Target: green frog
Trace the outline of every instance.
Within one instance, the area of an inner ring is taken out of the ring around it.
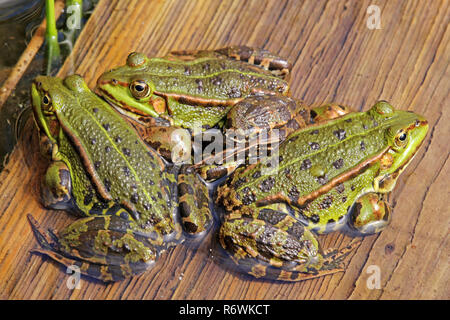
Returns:
[[[208,190],[196,175],[191,175],[184,167],[179,175],[175,167],[170,165],[154,150],[142,141],[136,131],[107,103],[91,91],[80,76],[73,75],[63,79],[40,76],[33,82],[31,92],[34,117],[41,135],[41,150],[52,160],[42,182],[41,193],[44,206],[51,209],[68,210],[82,217],[56,235],[44,233],[30,214],[29,218],[42,249],[36,250],[67,266],[78,265],[83,274],[106,281],[116,281],[142,272],[152,265],[160,253],[183,241],[186,235],[198,235],[207,230],[213,221],[208,206]],[[177,209],[178,204],[183,210],[179,217]]]
[[[265,50],[243,46],[236,46],[213,50],[185,51],[172,52],[163,57],[151,58],[136,52],[130,54],[125,65],[106,72],[98,79],[96,91],[128,118],[138,130],[143,138],[169,161],[172,150],[179,140],[173,136],[174,131],[184,127],[189,130],[188,134],[193,134],[193,130],[201,130],[223,125],[225,117],[235,106],[254,96],[287,95],[289,90],[288,80],[291,66],[287,61]],[[190,144],[182,147],[182,151],[190,151]],[[293,119],[296,115],[295,110],[289,110]]]
[[[222,246],[236,264],[244,272],[254,276],[278,280],[295,281],[312,278],[341,271],[343,258],[359,243],[355,240],[345,249],[323,251],[314,235],[327,233],[341,229],[345,225],[362,235],[380,232],[389,222],[391,210],[383,196],[392,191],[399,176],[413,158],[426,136],[428,125],[424,118],[412,112],[396,110],[387,102],[381,100],[366,112],[351,112],[328,121],[327,109],[320,109],[321,121],[298,130],[288,136],[278,149],[278,153],[255,164],[238,168],[217,191],[216,203],[224,207],[226,212],[219,233],[219,239]]]

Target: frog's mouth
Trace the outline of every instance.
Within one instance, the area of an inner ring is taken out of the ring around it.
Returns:
[[[142,118],[148,117],[150,117],[138,109],[132,107],[123,102],[118,101],[110,95],[107,91],[102,89],[98,87],[97,90],[100,96],[107,102],[117,111],[121,114],[139,123],[140,124],[145,125],[147,121],[142,121]]]

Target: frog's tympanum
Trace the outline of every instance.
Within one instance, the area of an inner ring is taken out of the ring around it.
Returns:
[[[208,206],[208,191],[195,175],[187,174],[189,170],[183,170],[177,182],[175,170],[164,161],[157,152],[143,142],[135,131],[120,115],[98,96],[91,92],[81,77],[73,74],[64,80],[44,76],[37,77],[32,86],[32,102],[35,120],[42,136],[41,145],[46,154],[51,158],[51,163],[45,174],[41,190],[43,203],[47,208],[68,210],[84,216],[60,232],[58,236],[44,234],[30,215],[34,231],[43,249],[36,250],[66,265],[78,265],[82,273],[106,281],[114,281],[140,273],[148,268],[161,252],[183,240],[183,230],[189,234],[197,234],[205,231],[212,222]],[[183,208],[181,219],[177,216],[178,201]],[[182,197],[178,197],[178,192],[183,193]],[[192,205],[197,210],[190,210]]]
[[[328,121],[326,112],[321,113],[322,119],[318,123],[296,131],[287,137],[279,148],[278,165],[272,169],[273,159],[267,158],[255,164],[238,168],[218,190],[217,203],[225,207],[226,213],[219,235],[220,242],[236,264],[245,272],[257,277],[293,281],[311,278],[339,271],[342,259],[352,248],[356,242],[340,251],[322,251],[313,233],[326,233],[337,230],[346,224],[363,235],[378,232],[388,224],[391,209],[382,196],[392,190],[400,174],[410,162],[424,139],[428,129],[427,121],[415,113],[397,110],[382,100],[366,112],[350,113]]]

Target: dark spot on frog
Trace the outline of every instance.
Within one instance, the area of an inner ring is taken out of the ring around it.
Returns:
[[[228,93],[228,96],[231,98],[238,98],[242,96],[241,91],[237,88],[236,87],[232,87]]]
[[[350,118],[348,119],[346,119],[345,122],[350,123],[352,122],[352,119]]]
[[[275,179],[272,177],[270,177],[266,179],[262,181],[263,182],[259,185],[259,189],[264,192],[269,192],[272,188],[275,183]]]
[[[307,159],[303,160],[303,161],[300,167],[301,170],[306,170],[311,168],[312,164],[310,159]]]
[[[115,138],[115,142],[118,143],[119,143],[123,140],[122,139],[120,136],[116,136]]]
[[[258,214],[258,219],[261,220],[265,221],[273,225],[276,225],[286,217],[286,214],[281,212],[270,209],[265,208],[265,209],[260,210]]]
[[[194,190],[193,190],[192,186],[186,183],[182,182],[179,186],[179,192],[180,196],[185,194],[189,194],[190,195],[194,194]]]
[[[297,202],[298,198],[300,194],[300,193],[296,187],[295,184],[289,191],[288,195],[289,199],[293,202]]]
[[[120,213],[120,218],[125,219],[123,220],[127,220],[129,219],[129,215],[126,211],[122,210]]]
[[[244,192],[244,196],[242,200],[242,201],[244,205],[249,205],[255,201],[256,200],[254,195],[251,191],[250,188],[247,187],[242,190],[243,194]]]
[[[91,144],[93,145],[96,144],[97,141],[96,138],[92,138],[91,140]]]
[[[333,134],[340,140],[342,140],[346,138],[346,131],[343,129],[339,129],[333,132]]]
[[[105,152],[108,153],[111,151],[111,147],[110,146],[106,146],[105,148]]]
[[[100,110],[98,108],[94,108],[91,110],[95,113],[96,113]]]
[[[190,74],[191,76],[191,69],[187,66],[185,66],[184,69],[184,74],[189,76]]]
[[[319,130],[316,129],[310,132],[311,135],[315,135],[319,133]]]
[[[111,188],[111,183],[108,179],[104,179],[104,182],[103,180],[105,188],[107,191],[108,192],[110,192]]]
[[[218,76],[214,77],[212,80],[212,84],[216,86],[218,86],[222,84],[222,79]]]
[[[366,146],[364,141],[361,141],[360,146],[361,151],[364,151],[366,148]]]
[[[391,244],[387,244],[385,247],[385,254],[390,254],[394,251],[395,247],[394,244],[390,243]]]
[[[309,142],[309,146],[310,146],[312,150],[317,150],[321,147],[320,146],[317,142]]]
[[[110,129],[110,124],[108,123],[104,124],[103,123],[103,128],[107,131],[111,130]]]
[[[340,183],[342,184],[337,185],[336,187],[336,191],[339,193],[343,193],[345,191],[345,187],[344,184]]]
[[[161,192],[158,192],[157,195],[159,199],[162,199],[162,195]]]
[[[252,176],[252,177],[256,179],[260,177],[261,177],[261,171],[257,170],[259,171],[255,171]]]
[[[244,177],[239,177],[241,178],[238,178],[236,182],[234,184],[234,188],[237,189],[248,180]]]
[[[210,64],[209,63],[205,63],[203,66],[204,71],[207,71],[207,73],[210,69]]]
[[[313,215],[309,217],[309,221],[310,219],[313,223],[317,224],[320,220],[320,218],[317,214],[313,214]]]
[[[84,205],[88,205],[92,202],[94,195],[95,194],[91,191],[92,192],[89,192],[85,195],[84,200]]]
[[[341,158],[339,159],[334,162],[333,161],[333,166],[337,169],[343,168],[342,167],[344,164],[344,160]]]
[[[138,203],[139,197],[137,193],[133,193],[130,198],[130,201],[134,204]]]
[[[153,180],[150,180],[149,183],[152,187],[155,183]]]
[[[130,150],[127,148],[122,148],[123,153],[127,156],[130,156],[131,154]]]
[[[321,176],[320,176],[316,178],[317,182],[321,184],[322,185],[326,184],[328,180],[328,178],[326,174]]]
[[[304,232],[304,227],[299,223],[295,223],[287,229],[287,233],[299,239],[303,236]]]
[[[144,203],[143,206],[144,209],[148,211],[149,210],[151,209],[151,205],[147,203]]]
[[[351,185],[351,191],[354,191],[355,190],[355,186],[353,185]]]
[[[97,161],[95,162],[94,163],[94,167],[97,171],[98,170],[101,164],[101,161]]]
[[[325,197],[323,201],[319,204],[319,207],[322,209],[327,209],[332,205],[333,201],[333,197],[330,195],[329,195]]]
[[[347,197],[345,196],[342,197],[342,201],[344,204],[347,200]]]

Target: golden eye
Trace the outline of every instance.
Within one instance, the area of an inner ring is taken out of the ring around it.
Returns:
[[[401,131],[396,135],[395,139],[395,143],[397,147],[404,147],[406,145],[407,141],[407,137],[408,137],[406,132]]]
[[[149,86],[145,81],[141,80],[134,80],[130,85],[130,90],[133,96],[137,99],[141,99],[149,96],[150,92],[151,91]]]
[[[50,96],[46,93],[45,93],[42,98],[42,102],[43,106],[49,106],[51,104],[51,100]]]

